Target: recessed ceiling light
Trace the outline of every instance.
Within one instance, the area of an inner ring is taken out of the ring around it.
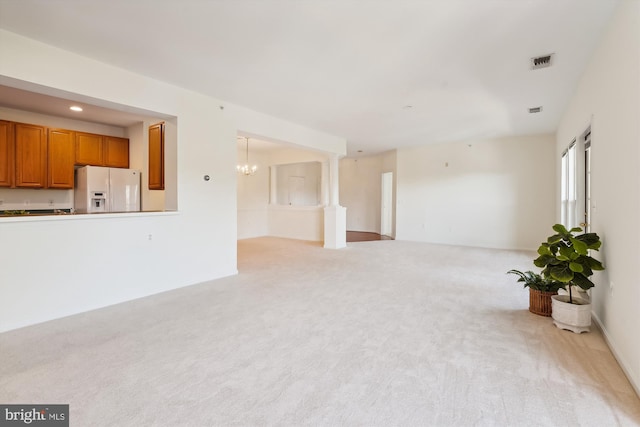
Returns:
[[[82,112],[84,110],[79,106],[75,106],[75,105],[70,107],[70,110],[78,112]]]

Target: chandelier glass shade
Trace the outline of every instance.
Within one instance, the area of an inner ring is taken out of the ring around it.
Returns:
[[[248,146],[249,142],[249,138],[245,136],[246,144],[246,153],[245,164],[238,164],[237,167],[237,172],[246,176],[253,175],[256,173],[258,168],[257,165],[250,165],[249,160],[249,148]]]

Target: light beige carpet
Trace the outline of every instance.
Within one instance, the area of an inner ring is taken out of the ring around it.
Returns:
[[[527,312],[529,294],[504,273],[511,268],[530,269],[533,253],[443,246],[397,241],[351,243],[345,250],[325,250],[315,243],[263,237],[239,242],[239,275],[7,333],[0,334],[0,403],[70,403],[72,426],[631,426],[640,425],[640,402],[596,329],[581,335],[555,329],[550,320]]]

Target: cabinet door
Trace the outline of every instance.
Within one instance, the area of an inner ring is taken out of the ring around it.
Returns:
[[[104,144],[105,166],[120,168],[129,168],[129,140],[125,138],[121,138],[108,136],[104,136]]]
[[[74,153],[75,149],[74,138],[74,131],[59,129],[49,129],[48,134],[48,188],[72,189],[74,186]]]
[[[164,123],[159,123],[149,127],[149,168],[148,172],[149,190],[164,190]]]
[[[103,136],[94,134],[80,132],[76,132],[75,137],[75,163],[81,165],[104,166]]]
[[[15,162],[14,145],[14,126],[12,122],[4,121],[0,121],[0,187],[12,187],[14,180],[14,166]]]
[[[47,146],[46,128],[40,126],[17,123],[15,125],[15,187],[46,188]]]

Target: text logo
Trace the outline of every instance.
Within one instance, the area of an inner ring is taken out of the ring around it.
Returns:
[[[52,404],[48,405],[36,404],[13,404],[11,405],[0,405],[0,427],[30,426],[41,427],[69,427],[69,404]]]

